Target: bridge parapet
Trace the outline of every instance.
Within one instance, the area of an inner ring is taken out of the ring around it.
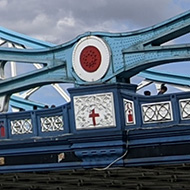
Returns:
[[[68,105],[64,105],[56,108],[46,109],[35,111],[26,111],[14,113],[2,114],[0,117],[0,121],[1,139],[19,139],[21,140],[29,138],[37,138],[46,136],[50,136],[63,135],[67,133],[69,133],[68,114]]]
[[[161,95],[151,96],[143,96],[135,93],[136,86],[125,84],[111,84],[107,85],[99,85],[91,87],[83,87],[70,90],[72,102],[65,105],[50,109],[36,110],[13,113],[1,114],[0,117],[0,140],[9,139],[20,139],[35,138],[55,136],[63,136],[69,134],[80,134],[97,135],[100,133],[105,133],[109,131],[124,131],[132,129],[165,127],[175,125],[190,124],[190,93],[181,93]]]
[[[89,86],[71,89],[69,91],[71,95],[71,102],[65,105],[49,109],[27,111],[16,113],[0,114],[0,140],[1,142],[0,147],[1,151],[0,156],[0,172],[47,170],[87,168],[119,166],[130,166],[169,163],[189,162],[190,130],[190,93],[181,93],[150,96],[145,96],[137,94],[135,85],[116,83],[118,84],[112,84]]]

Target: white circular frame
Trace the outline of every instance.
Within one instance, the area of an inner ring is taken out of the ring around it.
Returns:
[[[92,82],[96,81],[100,79],[104,76],[108,69],[110,64],[110,53],[109,49],[107,45],[102,39],[95,36],[89,36],[83,38],[78,42],[74,48],[72,56],[72,60],[74,71],[76,72],[77,76],[83,80],[88,82]],[[97,48],[100,52],[101,56],[101,62],[99,67],[96,71],[92,72],[88,72],[83,69],[80,62],[80,56],[83,49],[87,47],[88,46],[93,46]]]

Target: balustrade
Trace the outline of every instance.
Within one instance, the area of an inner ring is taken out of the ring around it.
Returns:
[[[30,111],[4,114],[0,115],[0,139],[12,139],[16,138],[20,139],[27,138],[33,138],[43,136],[49,136],[64,135],[73,132],[72,126],[75,128],[74,133],[80,133],[85,130],[89,132],[92,130],[105,130],[109,129],[126,130],[131,127],[136,128],[144,127],[152,125],[154,128],[154,125],[164,126],[173,124],[177,125],[184,122],[190,123],[190,93],[177,93],[175,96],[170,94],[161,96],[151,96],[147,97],[133,93],[129,95],[127,90],[118,95],[112,92],[92,94],[91,95],[73,96],[73,104],[69,103],[63,106],[51,109],[35,110]],[[114,96],[120,99],[123,105],[116,104]],[[124,127],[119,128],[117,121],[119,120],[124,123]],[[119,113],[115,110],[117,106],[117,110],[120,110]],[[70,123],[74,121],[74,126]]]

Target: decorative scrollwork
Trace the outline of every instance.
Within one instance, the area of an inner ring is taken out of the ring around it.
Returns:
[[[181,118],[183,120],[190,119],[190,99],[184,99],[179,101],[180,106]]]
[[[158,103],[142,104],[142,112],[143,122],[146,123],[151,123],[166,122],[171,121],[173,120],[173,116],[171,107],[171,103],[169,102],[160,102]]]
[[[75,96],[74,99],[74,105],[75,117],[76,129],[78,130],[83,129],[87,129],[115,127],[116,126],[115,117],[115,113],[113,95],[112,93],[102,93],[100,94],[95,94],[80,96]]]
[[[33,133],[33,128],[31,119],[24,119],[22,120],[15,120],[11,121],[11,133],[12,135],[27,134]]]
[[[41,131],[44,132],[48,132],[63,131],[64,129],[64,127],[63,116],[61,115],[57,116],[46,117],[40,118],[41,124]]]

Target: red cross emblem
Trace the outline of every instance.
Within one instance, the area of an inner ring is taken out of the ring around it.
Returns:
[[[95,113],[95,109],[93,109],[91,114],[89,114],[89,117],[91,117],[93,122],[94,127],[96,124],[96,117],[99,117],[99,114],[97,113]]]

